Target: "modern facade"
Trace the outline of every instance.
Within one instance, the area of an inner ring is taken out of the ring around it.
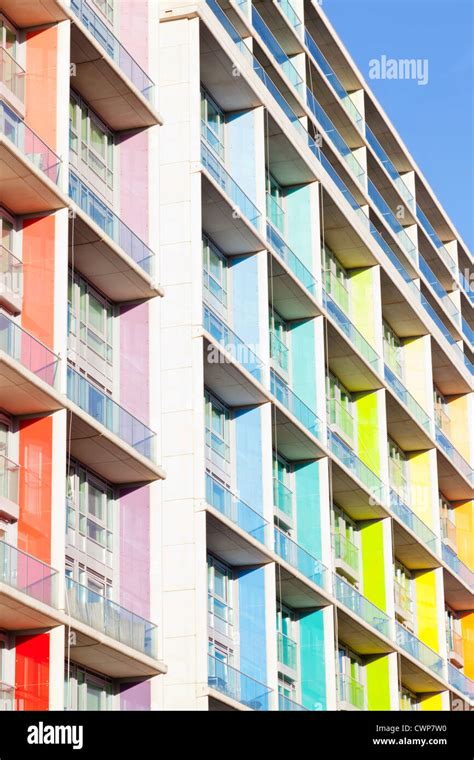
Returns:
[[[4,709],[271,710],[459,710],[474,707],[474,296],[472,256],[316,1],[304,0],[103,1],[99,0],[2,0],[1,267],[0,498],[0,682]]]

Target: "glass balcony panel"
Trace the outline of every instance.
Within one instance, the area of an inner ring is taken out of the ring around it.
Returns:
[[[0,581],[43,603],[56,608],[58,607],[57,588],[57,581],[58,575],[57,571],[34,557],[1,540],[0,541]]]
[[[316,281],[309,270],[286,244],[275,229],[271,224],[267,224],[267,238],[277,254],[286,264],[290,270],[300,282],[312,295],[316,295]]]
[[[441,657],[429,647],[422,642],[399,623],[396,623],[396,640],[398,645],[405,651],[439,676],[441,676],[443,671],[443,661]]]
[[[348,583],[338,575],[334,573],[335,592],[337,600],[385,636],[389,637],[389,619],[386,613],[377,607]]]
[[[269,530],[269,523],[256,511],[237,497],[214,478],[206,472],[206,499],[207,503],[241,528],[247,533],[263,544],[268,544],[270,538],[268,534]]]
[[[390,502],[391,510],[401,519],[403,523],[413,531],[420,539],[424,543],[429,547],[432,552],[436,552],[437,540],[436,536],[432,530],[406,505],[398,494],[391,488],[390,495]]]
[[[297,643],[292,639],[281,632],[277,632],[277,650],[278,662],[288,668],[296,671],[297,665]]]
[[[273,482],[274,505],[281,513],[285,514],[288,518],[292,519],[293,515],[293,492],[281,482],[278,478],[274,477]]]
[[[0,47],[0,81],[24,104],[25,71],[7,51],[4,47]]]
[[[365,689],[364,685],[355,679],[347,675],[339,675],[338,678],[339,702],[347,703],[359,710],[363,710],[365,705]]]
[[[11,142],[40,170],[54,183],[58,185],[60,174],[61,160],[26,123],[19,118],[3,101],[0,101],[0,131]]]
[[[431,427],[431,420],[426,412],[410,393],[391,369],[385,363],[384,370],[385,378],[390,388],[394,391],[396,395],[403,404],[424,429],[428,433],[430,433]]]
[[[276,363],[280,369],[287,373],[289,361],[288,362],[289,352],[287,346],[283,342],[272,329],[270,332],[270,356]]]
[[[151,657],[157,658],[157,630],[156,625],[105,597],[78,583],[70,578],[66,577],[66,609],[71,616],[100,632]]]
[[[279,693],[278,698],[279,707],[279,711],[307,711],[308,709],[300,704],[281,693]]]
[[[356,572],[359,572],[359,548],[354,543],[337,531],[333,534],[335,557],[341,560]]]
[[[313,435],[318,438],[321,438],[323,429],[321,422],[315,413],[284,383],[271,370],[271,392],[285,408],[298,419],[301,424]]]
[[[220,317],[216,314],[205,304],[203,306],[203,324],[204,328],[221,346],[257,380],[261,383],[263,366],[260,360],[248,345],[243,342],[223,321]]]
[[[0,349],[22,365],[50,386],[56,387],[58,365],[59,359],[52,351],[14,322],[6,314],[0,313]]]
[[[331,425],[335,425],[343,436],[352,442],[354,439],[354,419],[346,407],[341,404],[336,398],[330,398],[328,401],[328,414]]]
[[[474,681],[469,678],[449,662],[447,666],[448,674],[448,679],[449,683],[466,697],[466,699],[474,700]]]
[[[274,527],[274,533],[275,551],[277,555],[300,572],[311,581],[322,588],[325,588],[327,569],[321,562],[303,548],[277,527]]]
[[[329,315],[335,322],[349,340],[372,367],[377,372],[380,364],[380,358],[374,350],[343,311],[324,288],[323,291],[323,304]]]
[[[371,493],[372,495],[383,503],[386,499],[386,486],[380,479],[355,453],[334,431],[330,430],[328,433],[328,444],[330,449],[337,459],[359,479]]]
[[[272,691],[269,687],[246,675],[227,663],[209,654],[208,657],[208,686],[237,701],[256,711],[265,711],[269,709],[270,695]]]

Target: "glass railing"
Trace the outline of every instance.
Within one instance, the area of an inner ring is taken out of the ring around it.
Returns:
[[[13,711],[15,708],[15,687],[0,680],[0,712],[5,711]]]
[[[153,102],[155,85],[144,71],[108,27],[93,10],[85,0],[71,0],[71,9],[114,62],[139,91],[149,102]]]
[[[385,363],[384,368],[385,378],[389,386],[398,398],[427,433],[430,433],[431,427],[431,420],[426,412],[405,387],[392,370]]]
[[[270,330],[270,355],[281,370],[288,373],[288,363],[289,349],[277,335],[273,330]]]
[[[395,605],[397,610],[405,619],[412,620],[413,618],[413,601],[407,589],[402,586],[397,580],[394,580],[394,587]]]
[[[267,218],[276,229],[282,234],[284,234],[285,226],[285,212],[276,199],[268,192],[266,194],[266,210]]]
[[[50,606],[57,608],[58,604],[57,571],[34,557],[1,540],[0,541],[0,581],[33,598]]]
[[[399,517],[402,522],[416,534],[421,541],[427,545],[432,552],[436,553],[437,545],[437,538],[433,531],[402,501],[401,497],[392,489],[390,491],[390,506],[392,511]]]
[[[0,244],[0,299],[2,293],[11,294],[19,298],[22,296],[22,262],[18,259],[6,248]]]
[[[434,409],[435,423],[445,435],[449,438],[451,437],[451,420],[448,414],[446,413],[444,405],[435,401]]]
[[[378,371],[380,363],[380,358],[371,346],[329,294],[323,288],[323,304],[329,315],[336,323],[350,341],[362,355],[375,371]]]
[[[460,559],[456,553],[449,547],[443,543],[441,549],[443,559],[453,572],[460,577],[469,588],[474,591],[474,572],[467,567]]]
[[[274,506],[282,513],[291,519],[293,516],[293,492],[281,482],[278,478],[274,477],[273,480],[273,490]]]
[[[205,442],[207,447],[222,460],[227,464],[230,463],[230,447],[225,440],[207,427],[206,426],[205,435]]]
[[[436,441],[457,470],[469,481],[471,485],[474,485],[474,472],[468,463],[457,450],[438,426],[435,426],[436,434]]]
[[[364,685],[355,679],[347,675],[338,674],[338,697],[339,703],[346,703],[359,710],[363,710],[365,705],[365,689]]]
[[[213,129],[211,129],[208,123],[201,118],[201,134],[202,138],[217,154],[221,160],[224,160],[225,152],[225,148],[223,143],[220,138]]]
[[[352,442],[354,438],[354,418],[346,408],[335,398],[327,398],[327,407],[328,419],[331,426],[336,426],[339,430],[339,432],[349,439]]]
[[[228,637],[232,637],[233,633],[233,609],[221,599],[220,599],[211,593],[208,593],[208,602],[209,626],[217,632],[222,634]]]
[[[358,573],[359,569],[359,548],[355,544],[340,533],[336,531],[333,535],[334,550],[336,559],[342,560],[348,566]]]
[[[368,192],[369,196],[374,203],[381,214],[396,236],[405,251],[411,260],[416,263],[418,258],[418,254],[416,246],[398,220],[385,200],[377,189],[372,181],[368,179]]]
[[[297,15],[294,9],[289,0],[277,0],[278,4],[291,25],[299,36],[301,36],[303,26],[301,21]]]
[[[383,343],[383,353],[384,361],[396,376],[399,379],[403,377],[403,363],[400,348],[393,346],[384,338]]]
[[[365,132],[367,141],[372,148],[381,163],[384,167],[396,186],[400,194],[408,204],[413,211],[414,209],[414,198],[407,186],[392,162],[370,128],[366,123]]]
[[[234,360],[242,365],[254,378],[260,382],[262,381],[262,375],[263,365],[261,361],[247,344],[246,344],[224,323],[222,319],[205,304],[203,306],[203,327],[222,347],[226,351],[232,356]]]
[[[474,347],[474,331],[467,322],[464,317],[461,317],[461,326],[462,332],[467,341]]]
[[[323,427],[321,422],[314,411],[303,402],[289,387],[286,383],[284,383],[271,369],[270,378],[270,388],[271,392],[282,405],[315,437],[321,439],[323,431]]]
[[[283,694],[279,693],[278,698],[279,711],[308,711],[308,708],[305,707],[293,700]]]
[[[286,264],[290,270],[300,282],[312,295],[316,295],[316,281],[310,271],[301,261],[287,245],[280,236],[276,230],[271,224],[267,224],[267,240],[274,249],[277,254]]]
[[[364,127],[364,120],[362,116],[359,112],[343,86],[307,29],[304,30],[304,41],[313,59],[316,62],[342,102],[349,115],[357,127],[362,131]]]
[[[452,652],[459,658],[463,660],[464,659],[463,638],[460,634],[448,627],[447,628],[446,633],[447,639],[447,643],[448,659]]]
[[[437,676],[442,676],[443,672],[443,659],[434,651],[406,629],[400,623],[396,622],[396,642],[402,649],[420,662],[426,667],[433,671]]]
[[[208,473],[206,473],[206,500],[209,505],[217,510],[244,531],[264,545],[270,544],[269,524],[260,513],[256,511],[246,503],[236,496]]]
[[[18,504],[19,492],[19,465],[15,463],[0,453],[0,497],[9,501],[15,504]]]
[[[96,195],[91,190],[74,172],[70,171],[69,178],[69,196],[138,266],[151,276],[154,272],[155,256],[149,247]]]
[[[153,658],[157,658],[157,627],[149,621],[66,576],[66,605],[65,610],[71,617],[124,644]]]
[[[201,161],[203,166],[226,193],[235,205],[234,213],[244,216],[258,231],[261,225],[261,214],[250,199],[233,179],[218,158],[208,147],[204,141],[201,141]]]
[[[434,246],[438,251],[441,257],[451,274],[456,278],[458,272],[458,268],[455,262],[450,255],[419,205],[416,205],[416,216],[425,232],[432,242]]]
[[[208,686],[254,710],[259,711],[265,711],[269,709],[270,695],[272,691],[268,686],[241,672],[224,661],[208,654]]]
[[[297,667],[297,643],[292,639],[286,635],[280,632],[277,632],[277,655],[279,663],[295,671]]]
[[[135,449],[138,453],[154,462],[156,454],[156,434],[142,422],[125,409],[104,392],[90,382],[83,376],[70,367],[67,367],[67,394],[68,398],[94,419],[123,441]]]
[[[441,535],[442,539],[448,541],[452,544],[453,548],[456,547],[457,541],[456,527],[453,521],[447,517],[441,517],[440,520],[441,531]]]
[[[390,259],[392,263],[408,285],[417,299],[430,316],[436,323],[457,356],[458,360],[463,363],[470,373],[474,375],[474,367],[455,342],[449,332],[430,305],[419,291],[392,249],[372,223],[320,148],[305,128],[271,79],[270,79],[215,0],[205,0],[238,48],[255,74],[259,77],[299,134],[303,141],[323,167],[358,217],[359,221],[363,224]],[[400,234],[405,241],[404,231]]]
[[[293,540],[285,533],[275,526],[274,531],[275,551],[278,556],[300,572],[304,576],[317,585],[324,589],[327,579],[327,568],[316,558]]]
[[[458,327],[462,327],[461,319],[461,315],[434,273],[422,255],[420,255],[418,261],[420,270],[423,276],[442,303],[446,312],[452,319],[456,323]]]
[[[14,322],[5,314],[0,312],[0,350],[4,352],[49,385],[55,387],[57,382],[59,358],[52,351]]]
[[[0,47],[0,81],[24,104],[25,76],[25,71],[9,53],[5,48]]]
[[[61,160],[31,128],[23,121],[6,105],[4,101],[0,100],[0,132],[12,143],[33,163],[36,168],[41,170],[51,181],[57,184],[59,180],[61,164]]]
[[[338,575],[334,574],[335,595],[338,601],[367,623],[385,636],[389,636],[389,618],[387,614],[371,602],[346,581]]]
[[[449,662],[447,666],[449,684],[463,694],[467,699],[474,700],[474,681],[469,678]]]
[[[386,487],[377,474],[372,471],[343,440],[331,429],[328,433],[328,444],[331,451],[337,459],[359,479],[370,492],[380,503],[386,502]]]

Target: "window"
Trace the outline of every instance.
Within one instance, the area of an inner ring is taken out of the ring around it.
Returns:
[[[405,454],[390,438],[388,442],[389,452],[389,475],[390,485],[403,500],[408,501],[409,497],[408,468],[408,462]]]
[[[461,621],[453,611],[449,609],[446,609],[446,627],[448,658],[456,660],[459,665],[463,664],[463,645]]]
[[[435,423],[449,438],[451,431],[451,423],[448,408],[448,404],[446,399],[440,391],[435,386],[433,391],[434,399]]]
[[[211,556],[208,556],[208,583],[209,605],[209,626],[214,630],[214,634],[222,634],[227,637],[232,637],[233,633],[232,592],[232,573],[231,569]]]
[[[419,701],[417,696],[408,690],[403,687],[400,692],[400,711],[419,711],[420,707]]]
[[[113,24],[114,9],[113,4],[113,0],[91,0],[97,8],[110,23]]]
[[[274,309],[270,308],[269,315],[270,345],[270,353],[271,357],[277,365],[279,369],[287,373],[289,369],[288,330],[287,324],[283,319]]]
[[[339,697],[340,701],[346,702],[358,709],[364,709],[365,703],[364,669],[360,658],[346,647],[340,643],[338,650],[339,693]]]
[[[273,475],[274,497],[274,505],[277,509],[279,513],[279,518],[283,515],[283,521],[288,525],[286,518],[290,521],[290,525],[292,524],[293,510],[293,493],[291,487],[292,483],[291,478],[291,468],[289,463],[274,451],[273,458]]]
[[[350,308],[350,303],[348,281],[347,272],[336,257],[328,247],[324,244],[323,253],[324,279],[326,290],[334,300],[346,314],[349,314]]]
[[[277,602],[276,621],[278,663],[291,671],[297,671],[297,625],[295,613],[293,611]]]
[[[201,115],[202,135],[206,142],[217,154],[220,158],[224,158],[224,132],[225,118],[223,112],[206,91],[201,90]]]
[[[383,325],[384,361],[395,374],[401,379],[403,379],[403,361],[402,344],[399,338],[384,320]]]
[[[396,561],[394,565],[394,580],[395,602],[395,611],[398,617],[403,621],[411,624],[413,621],[413,596],[412,591],[413,583],[410,572],[400,562]]]
[[[267,171],[267,217],[273,225],[280,233],[284,234],[285,228],[285,221],[284,198],[283,190],[275,178]]]
[[[17,31],[8,23],[4,17],[0,15],[0,47],[3,47],[14,60],[17,54]],[[4,72],[5,75],[8,72]]]
[[[13,224],[8,220],[4,217],[0,215],[1,244],[3,248],[7,249],[8,251],[12,252],[13,248]]]
[[[81,277],[70,274],[68,289],[68,334],[76,336],[93,354],[86,357],[94,366],[94,357],[98,357],[111,367],[113,363],[113,305],[106,299],[98,293]]]
[[[67,500],[67,528],[109,552],[113,552],[114,494],[112,488],[78,465],[72,463],[66,486]]]
[[[203,279],[205,288],[212,298],[217,300],[218,307],[225,310],[227,309],[227,259],[207,237],[203,235]]]
[[[335,376],[329,373],[327,377],[327,389],[328,411],[329,421],[331,426],[335,426],[337,430],[347,442],[353,443],[354,435],[354,422],[353,409],[354,407],[351,394]]]
[[[113,685],[111,680],[88,671],[73,664],[68,668],[66,664],[65,677],[65,705],[68,710],[90,711],[109,710],[113,709]]]
[[[205,415],[206,437],[206,443],[213,453],[226,462],[230,462],[229,431],[229,410],[209,393],[205,391]]]
[[[77,95],[71,93],[70,102],[70,149],[73,161],[81,160],[106,184],[109,189],[113,189],[114,164],[114,136]]]

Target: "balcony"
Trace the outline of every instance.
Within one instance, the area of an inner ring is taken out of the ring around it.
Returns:
[[[225,701],[231,705],[236,702],[240,703],[249,709],[257,711],[267,711],[270,707],[270,697],[272,689],[238,670],[225,662],[208,654],[208,686],[212,697],[219,700],[221,695],[225,697]]]
[[[252,348],[243,341],[207,304],[203,304],[203,321],[204,339],[203,344],[205,381],[207,386],[225,403],[232,406],[236,406],[262,402],[268,400],[263,390],[259,385],[263,379],[263,364]]]
[[[13,462],[0,453],[0,519],[9,522],[16,522],[19,517],[19,465]]]
[[[395,579],[394,581],[395,603],[395,613],[399,619],[405,622],[411,628],[413,628],[414,615],[413,610],[413,601],[407,589]]]
[[[25,71],[18,63],[8,52],[5,48],[1,47],[0,50],[0,98],[10,101],[17,111],[22,112],[24,108],[25,84]]]
[[[450,570],[444,569],[444,577],[445,597],[448,604],[454,609],[458,611],[465,611],[472,610],[473,605],[472,600],[472,596],[474,592],[474,573],[446,544],[442,543],[441,548],[441,555],[443,560]]]
[[[113,677],[148,676],[163,672],[163,667],[157,663],[157,627],[142,617],[67,577],[66,578],[65,613],[83,626],[72,626],[75,635],[72,639],[71,656],[74,661],[86,667],[92,668]],[[115,646],[114,642],[119,643],[120,647]],[[94,629],[96,636],[89,629]],[[134,653],[139,653],[138,659]]]
[[[464,656],[463,637],[455,631],[447,627],[447,644],[448,660],[454,665],[461,669],[464,665]]]
[[[283,209],[276,199],[267,191],[266,196],[266,210],[267,218],[274,228],[282,235],[284,235],[285,225],[285,213]]]
[[[119,302],[149,298],[161,294],[153,279],[155,272],[155,254],[72,170],[69,175],[69,195],[73,203],[74,218],[69,225],[69,254],[70,260],[74,259],[74,264],[91,283],[112,300]]]
[[[270,561],[269,547],[271,539],[271,526],[259,513],[239,498],[208,473],[205,474],[206,501],[209,508],[207,518],[207,544],[209,551],[213,551],[230,565],[241,566],[261,563]]]
[[[310,711],[306,707],[287,697],[283,694],[279,693],[278,696],[278,707],[279,711],[291,711],[289,712]]]
[[[277,656],[278,662],[286,671],[290,671],[294,673],[297,669],[297,642],[286,635],[278,631],[277,634]]]
[[[233,638],[233,611],[231,607],[221,599],[210,593],[208,593],[208,615],[209,627],[219,634],[229,638]]]
[[[2,10],[15,25],[19,27],[31,27],[55,23],[63,20],[67,18],[67,13],[62,3],[55,0],[27,0],[2,0]]]
[[[354,515],[354,511],[358,512],[356,519],[366,519],[382,514],[379,505],[386,504],[387,500],[386,486],[381,480],[334,431],[328,430],[328,445],[336,461],[333,465],[334,476],[333,496],[342,508]],[[368,493],[373,504],[369,504]],[[373,507],[371,511],[367,511],[369,505]],[[347,477],[346,470],[353,476]],[[354,482],[354,478],[358,481],[359,485]]]
[[[339,674],[337,678],[338,684],[338,710],[364,710],[366,703],[365,687],[362,683],[347,675],[343,675]]]
[[[440,563],[437,558],[438,540],[435,534],[403,501],[392,488],[390,494],[390,508],[398,519],[393,521],[394,531],[394,541],[398,558],[408,569],[423,569],[439,567]]]
[[[447,671],[448,669],[448,678],[449,684],[463,694],[464,697],[469,700],[474,700],[474,682],[455,667],[448,662]]]
[[[436,676],[435,680],[426,670],[413,667],[413,662],[402,659],[401,675],[403,679],[403,683],[412,691],[417,693],[433,691],[440,691],[444,690],[437,680],[444,677],[444,663],[442,658],[434,651],[415,636],[403,626],[396,621],[396,641],[399,647],[412,658],[419,663],[426,669]]]
[[[264,249],[265,243],[261,237],[262,215],[253,202],[235,181],[215,153],[209,146],[207,140],[203,139],[201,143],[202,185],[202,224],[207,233],[214,241],[218,247],[228,255],[235,255],[260,251]],[[202,125],[206,130],[208,126]]]
[[[142,129],[159,123],[159,117],[153,107],[155,84],[85,0],[71,0],[71,61],[75,66],[74,86],[97,114],[114,130]]]
[[[384,368],[384,375],[388,386],[392,393],[386,394],[387,420],[390,436],[405,450],[420,450],[432,447],[431,436],[432,423],[430,417],[389,367],[385,363]]]
[[[13,711],[15,708],[15,687],[0,680],[0,712],[7,711]]]
[[[283,562],[278,571],[278,578],[277,591],[282,602],[293,609],[306,608],[313,608],[317,606],[323,606],[328,604],[325,590],[329,579],[327,569],[318,559],[296,542],[286,533],[274,526],[274,552]]]
[[[6,248],[0,244],[0,306],[14,314],[20,313],[22,308],[22,262],[18,259]]]
[[[68,366],[67,371],[67,397],[69,401],[68,407],[71,417],[70,444],[72,456],[112,483],[136,483],[149,481],[164,477],[164,473],[156,464],[156,434],[146,425],[117,403],[107,394],[87,380],[85,376]]]
[[[288,373],[289,355],[289,349],[277,335],[274,330],[270,330],[270,356],[277,370],[286,374]]]
[[[66,205],[66,200],[58,187],[60,176],[61,160],[32,129],[27,126],[1,99],[0,101],[0,205],[4,205],[16,214],[54,211]]]
[[[321,314],[320,309],[314,300],[317,294],[317,283],[311,272],[289,247],[271,223],[267,222],[266,229],[267,243],[270,247],[272,254],[268,266],[270,281],[270,289],[273,307],[287,320],[313,317]]]
[[[63,406],[63,402],[57,390],[59,359],[52,351],[13,321],[5,314],[0,311],[0,387],[2,407],[10,414],[15,415],[46,413],[58,410]]]
[[[359,579],[359,547],[336,530],[333,534],[333,540],[335,567],[338,572],[341,573],[352,582],[356,583]]]
[[[11,631],[15,631],[49,627],[57,623],[58,591],[57,586],[58,574],[56,570],[32,556],[0,540],[0,628]]]
[[[439,448],[438,453],[439,488],[445,495],[449,501],[453,501],[473,498],[474,492],[474,472],[471,466],[463,457],[439,427],[435,425],[436,439]]]
[[[270,390],[276,400],[276,413],[275,420],[279,451],[287,460],[295,460],[321,457],[325,454],[318,442],[323,442],[324,430],[323,424],[314,411],[297,396],[284,381],[271,369],[270,376]]]
[[[338,624],[339,636],[349,646],[361,654],[371,654],[391,651],[391,646],[379,640],[375,634],[367,630],[366,625],[386,638],[390,637],[390,620],[387,614],[371,602],[354,587],[338,575],[334,574],[335,595],[338,603],[343,606],[338,608]],[[364,622],[365,626],[356,626],[353,615]],[[344,608],[352,614],[348,615]]]
[[[329,358],[329,365],[331,370],[341,381],[345,385],[354,391],[373,390],[383,386],[378,376],[382,360],[339,306],[323,288],[323,304],[329,316],[328,326]]]
[[[281,481],[277,477],[273,477],[273,497],[275,512],[278,519],[286,525],[290,527],[293,525],[293,492]]]

